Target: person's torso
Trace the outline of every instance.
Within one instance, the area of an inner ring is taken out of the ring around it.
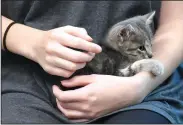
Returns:
[[[36,28],[44,30],[48,30],[59,27],[69,25],[81,27],[85,28],[88,32],[91,37],[97,41],[101,41],[107,31],[109,27],[118,22],[126,19],[136,15],[142,15],[154,10],[152,2],[148,1],[58,1],[54,0],[50,1],[36,1],[38,0],[32,1],[10,1],[2,0],[2,15],[7,17],[17,22]],[[159,5],[158,1],[156,6],[160,6]],[[158,7],[157,10],[158,12]]]

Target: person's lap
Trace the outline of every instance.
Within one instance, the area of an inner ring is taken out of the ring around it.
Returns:
[[[41,70],[36,64],[27,62],[26,61],[20,62],[22,61],[15,61],[13,65],[12,63],[8,61],[2,65],[2,123],[59,123],[70,123],[56,107],[55,99],[52,93],[51,87],[57,80],[43,72]],[[132,110],[130,111],[118,112],[118,113],[99,119],[90,123],[170,123],[164,117],[154,112],[146,110]],[[37,70],[36,72],[33,70]]]
[[[8,59],[5,58],[2,62],[2,116],[2,123],[64,123],[65,121],[64,117],[63,116],[56,108],[56,102],[55,105],[50,90],[51,92],[51,84],[47,84],[42,78],[44,77],[44,74],[38,70],[37,71],[39,72],[34,72],[35,69],[37,65],[26,60],[24,60],[20,57],[15,57],[18,59],[16,60],[10,56]],[[8,60],[9,60],[13,60],[13,64],[9,61]]]
[[[122,111],[106,117],[100,119],[94,122],[94,123],[105,124],[170,124],[170,121],[166,119],[166,118],[159,114],[155,112],[149,110],[139,109],[138,110],[134,109],[135,110]]]

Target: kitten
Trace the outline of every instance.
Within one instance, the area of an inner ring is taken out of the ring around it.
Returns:
[[[153,75],[158,76],[162,74],[163,74],[163,66],[159,61],[149,58],[152,58],[152,43],[153,33],[151,27],[151,23],[153,22],[153,18],[155,14],[155,11],[152,12],[141,16],[136,16],[125,20],[118,23],[112,26],[108,32],[104,40],[101,45],[102,49],[103,49],[101,53],[97,54],[91,62],[89,62],[83,70],[85,74],[103,74],[121,76],[132,76],[139,72],[143,71],[147,71],[152,73]]]

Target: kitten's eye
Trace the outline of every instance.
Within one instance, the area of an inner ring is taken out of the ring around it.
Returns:
[[[139,48],[141,51],[145,51],[145,47],[144,46],[140,46]]]

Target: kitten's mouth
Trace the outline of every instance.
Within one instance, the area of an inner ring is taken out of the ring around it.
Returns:
[[[128,55],[135,56],[137,55],[131,54]]]
[[[136,57],[138,55],[126,52],[121,52],[119,51],[121,55],[129,57],[128,56]]]
[[[134,54],[128,53],[126,54],[134,57],[136,57],[136,55]]]

